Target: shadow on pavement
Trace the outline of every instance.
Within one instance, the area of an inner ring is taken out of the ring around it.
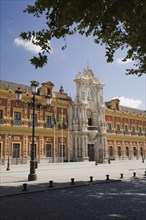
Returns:
[[[120,179],[118,180],[111,179],[107,180],[99,180],[93,181],[93,180],[86,182],[88,181],[74,181],[74,179],[72,179],[71,182],[56,182],[50,181],[47,183],[37,183],[34,181],[16,181],[16,183],[21,182],[22,184],[18,186],[19,185],[14,186],[10,185],[5,186],[1,186],[0,194],[0,198],[4,197],[13,196],[30,193],[34,193],[46,191],[50,191],[62,189],[64,188],[79,187],[91,185],[97,184],[114,182],[121,181]]]
[[[104,185],[102,181],[98,184],[94,184],[88,183],[88,185],[83,182],[79,182],[85,187],[65,187],[59,190],[48,190],[48,184],[36,184],[41,188],[46,188],[46,190],[31,194],[32,193],[28,193],[27,196],[23,194],[19,196],[11,197],[3,197],[1,200],[2,219],[6,219],[25,220],[33,219],[37,220],[41,219],[46,220],[50,219],[53,220],[96,220],[106,219],[110,220],[119,219],[137,220],[139,219],[144,220],[146,215],[146,198],[145,200],[146,192],[146,178],[140,179],[134,179],[123,181],[104,181],[104,183],[109,183]],[[54,183],[54,188],[56,188],[62,183]],[[31,189],[31,184],[28,187],[29,192]],[[22,191],[22,186],[21,188],[17,188]],[[69,183],[65,183],[66,185],[71,184]]]

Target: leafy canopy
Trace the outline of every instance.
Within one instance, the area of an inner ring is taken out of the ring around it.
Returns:
[[[136,74],[139,76],[146,73],[146,0],[91,0],[87,1],[83,0],[36,0],[34,5],[28,5],[24,12],[31,14],[38,18],[45,17],[45,23],[43,29],[37,32],[33,31],[24,32],[20,34],[22,39],[31,41],[33,38],[33,43],[40,46],[42,50],[38,55],[38,57],[33,57],[30,61],[36,68],[40,67],[41,69],[47,62],[47,53],[50,53],[51,48],[49,42],[54,38],[59,39],[63,37],[65,41],[66,36],[78,33],[87,37],[91,34],[94,38],[96,44],[105,45],[106,51],[107,62],[112,62],[116,49],[121,49],[122,50],[126,48],[127,52],[126,56],[123,61],[130,59],[134,61],[134,69],[127,69],[127,74]],[[67,43],[64,43],[62,49],[65,49]]]

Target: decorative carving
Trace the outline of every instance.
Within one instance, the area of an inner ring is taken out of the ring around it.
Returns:
[[[88,136],[90,141],[95,140],[97,138],[98,132],[97,130],[93,130],[95,131],[90,131],[88,132]]]

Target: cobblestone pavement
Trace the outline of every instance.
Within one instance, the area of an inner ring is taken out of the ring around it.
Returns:
[[[116,219],[137,220],[142,220],[146,219],[146,178],[137,179],[125,180],[115,182],[110,182],[110,180],[104,183],[85,186],[74,187],[42,192],[23,194],[25,195],[15,195],[1,198],[0,204],[1,208],[1,220],[68,220],[100,220],[105,219],[112,220]]]

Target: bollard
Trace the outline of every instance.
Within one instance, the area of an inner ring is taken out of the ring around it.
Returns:
[[[22,191],[27,191],[27,183],[25,183],[24,182]]]
[[[123,177],[123,173],[119,174],[121,175],[120,178],[121,179],[125,178]]]
[[[49,182],[49,188],[52,188],[53,186],[53,181],[51,179]]]
[[[109,177],[109,175],[106,175],[106,180],[110,180]]]
[[[146,176],[146,171],[143,172],[145,172],[144,176]]]
[[[133,173],[133,178],[137,177],[136,176],[136,173],[134,171]]]
[[[90,181],[88,182],[93,182],[93,176],[90,176]]]
[[[98,165],[97,161],[96,163],[95,161],[95,165]]]
[[[71,185],[75,185],[74,178],[71,178]]]
[[[109,165],[111,162],[109,158],[108,161]]]

